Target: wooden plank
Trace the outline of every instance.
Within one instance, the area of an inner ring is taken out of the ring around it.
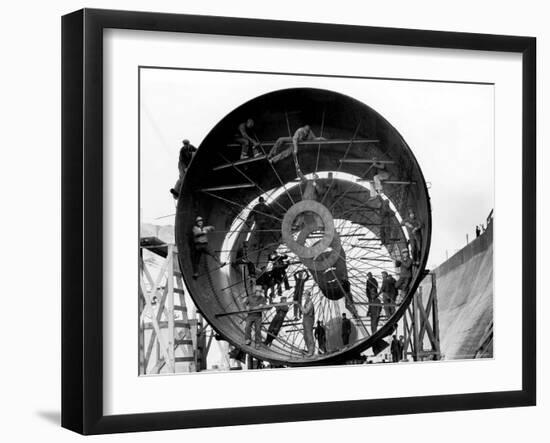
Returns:
[[[165,361],[162,359],[158,359],[156,365],[152,368],[151,373],[155,374],[159,374],[165,364]]]
[[[377,143],[380,140],[376,139],[334,139],[332,140],[312,140],[302,141],[297,144],[301,146],[315,145],[313,146],[321,145],[350,144]],[[261,142],[260,145],[265,147],[272,146],[277,142],[275,141]],[[237,143],[231,143],[226,145],[229,147],[241,147],[241,144]],[[288,144],[292,143],[291,141],[287,141]]]
[[[382,185],[388,184],[391,185],[415,185],[417,181],[413,181],[393,180],[381,180]],[[364,179],[356,179],[356,182],[368,182],[372,183],[373,181],[372,180]]]
[[[180,304],[179,309],[182,314],[182,318],[187,324],[186,326],[179,329],[178,339],[181,340],[181,344],[183,347],[184,356],[192,359],[187,366],[188,371],[193,372],[197,371],[196,354],[193,340],[193,336],[189,320],[187,313],[187,309],[185,297],[185,293],[183,289],[183,281],[181,277],[176,277],[176,283]]]
[[[215,315],[217,318],[227,316],[233,315],[244,314],[255,312],[261,312],[269,310],[275,307],[286,306],[290,306],[298,303],[296,302],[288,302],[286,303],[276,303],[268,305],[264,305],[253,309],[248,310],[241,310],[221,313]]]
[[[227,185],[208,188],[199,189],[201,190],[199,191],[205,192],[209,192],[225,190],[243,189],[246,188],[254,188],[255,186],[256,185],[250,183],[248,184]]]
[[[175,319],[174,324],[176,328],[190,328],[190,324],[188,321],[182,320],[176,320]],[[160,329],[163,329],[168,327],[168,322],[166,321],[159,321],[158,324]],[[154,329],[151,322],[147,322],[143,325],[145,330]]]
[[[268,157],[265,155],[260,155],[260,156],[238,160],[234,162],[222,164],[213,168],[213,171],[217,171],[223,169],[251,163],[263,160],[264,160]]]
[[[421,319],[421,324],[425,329],[428,334],[428,335],[433,348],[434,346],[436,341],[434,333],[431,326],[429,322],[428,316],[427,316],[421,301],[420,297],[418,297],[417,309],[420,315]],[[419,342],[420,340],[420,334],[419,336]]]
[[[371,261],[384,262],[393,263],[394,261],[390,259],[373,258],[365,257],[359,257],[360,260],[367,261]]]
[[[340,159],[339,161],[340,163],[361,164],[376,164],[374,163],[381,164],[395,164],[395,161],[387,160],[382,160],[362,159]]]

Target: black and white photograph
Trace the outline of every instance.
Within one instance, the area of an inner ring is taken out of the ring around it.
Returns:
[[[321,75],[295,72],[258,72],[141,65],[138,70],[139,210],[139,235],[138,348],[136,360],[140,376],[223,371],[274,370],[315,366],[445,363],[454,360],[493,359],[498,338],[493,336],[493,299],[494,149],[495,90],[493,83]]]
[[[191,440],[203,443],[380,442],[388,443],[543,442],[550,409],[548,295],[550,192],[550,156],[543,146],[550,119],[550,29],[544,2],[397,0],[390,2],[209,0],[205,2],[32,0],[6,3],[3,9],[1,86],[3,223],[2,418],[0,441],[73,443],[92,436],[94,442],[170,443]]]

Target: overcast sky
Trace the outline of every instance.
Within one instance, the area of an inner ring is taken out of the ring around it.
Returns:
[[[483,223],[494,204],[494,88],[489,85],[477,85],[384,80],[286,76],[282,75],[206,72],[177,70],[141,69],[141,211],[143,221],[158,224],[173,224],[174,217],[164,217],[175,212],[174,202],[168,191],[174,184],[178,176],[177,163],[182,138],[188,138],[197,148],[211,129],[231,111],[248,100],[271,91],[294,87],[312,87],[326,89],[348,95],[368,105],[382,115],[399,131],[414,153],[428,183],[432,206],[432,244],[428,265],[431,269],[444,261],[448,252],[449,256],[466,244],[466,233],[472,239],[475,235],[475,225]],[[311,122],[314,128],[321,123]]]

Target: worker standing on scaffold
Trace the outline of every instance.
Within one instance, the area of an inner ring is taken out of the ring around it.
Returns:
[[[293,312],[295,320],[301,316],[301,311],[300,306],[302,302],[302,296],[306,281],[309,279],[309,274],[304,268],[294,273],[295,284],[293,297],[294,307],[294,312]]]
[[[303,141],[322,140],[326,139],[322,137],[316,137],[309,125],[306,125],[297,129],[292,137],[279,137],[268,154],[269,162],[276,163],[292,154],[294,159],[295,167],[299,178],[304,179],[305,178],[300,169],[297,156],[298,150],[298,144]],[[284,143],[292,143],[292,145],[279,153],[278,152]]]
[[[341,332],[342,341],[345,348],[349,343],[349,339],[351,334],[352,327],[351,326],[351,321],[347,318],[346,313],[342,313]]]
[[[175,200],[179,198],[184,177],[188,167],[194,155],[197,150],[197,148],[191,144],[187,138],[182,141],[182,146],[180,150],[178,164],[179,177],[174,187],[170,191]]]
[[[390,176],[389,172],[386,169],[385,163],[377,161],[377,159],[373,158],[372,166],[376,171],[370,184],[370,199],[374,199],[380,196],[383,190],[382,180],[388,180]]]
[[[280,304],[276,307],[276,312],[268,328],[267,336],[264,342],[265,346],[270,346],[273,341],[278,335],[283,325],[286,315],[289,310],[289,306],[287,303],[287,298],[283,296],[284,297],[280,297]]]
[[[307,351],[306,356],[313,356],[315,349],[315,345],[313,333],[315,314],[314,310],[314,306],[311,295],[311,291],[309,290],[305,292],[304,304],[301,308],[302,313],[303,333],[304,339],[306,346]]]
[[[394,287],[400,291],[400,295],[398,301],[396,302],[401,303],[405,296],[408,290],[412,277],[412,268],[413,262],[409,255],[409,251],[407,248],[403,248],[401,252],[401,260],[396,261],[396,267],[400,268],[399,274],[399,278]]]
[[[323,353],[323,354],[327,352],[326,343],[326,331],[324,326],[321,321],[317,321],[317,324],[314,331],[315,338],[317,339],[318,344],[319,354]]]
[[[412,209],[409,209],[407,218],[403,220],[402,225],[407,227],[408,229],[411,247],[412,260],[413,260],[415,265],[419,266],[420,256],[420,250],[422,242],[422,235],[421,231],[423,227],[423,223],[418,220],[415,213]]]
[[[263,292],[261,287],[257,286],[256,285],[254,293],[248,296],[245,305],[248,310],[247,316],[245,322],[245,345],[251,345],[251,335],[252,327],[254,327],[254,347],[259,348],[261,341],[261,334],[262,312],[261,308],[265,306],[266,302],[263,296]]]
[[[259,145],[258,141],[254,140],[248,132],[254,127],[254,120],[250,118],[245,122],[238,124],[238,132],[235,137],[235,139],[241,146],[241,153],[240,158],[241,160],[249,158],[250,154],[250,148],[252,145],[252,153],[254,157],[260,156],[262,154],[256,149]]]
[[[384,310],[387,318],[393,315],[395,311],[395,306],[394,306],[397,296],[396,281],[391,274],[389,274],[385,271],[383,271],[382,274],[383,279],[379,295],[381,295],[384,306]]]
[[[367,275],[366,290],[366,294],[369,302],[369,306],[368,311],[366,315],[371,317],[371,329],[373,334],[377,331],[380,313],[381,309],[379,305],[378,294],[378,282],[373,276],[371,272],[368,272]]]
[[[197,216],[195,224],[192,230],[194,249],[192,256],[193,276],[194,280],[199,277],[198,270],[202,254],[210,255],[222,268],[225,264],[220,262],[211,249],[208,244],[208,234],[214,230],[214,226],[204,226],[204,221],[201,216]]]

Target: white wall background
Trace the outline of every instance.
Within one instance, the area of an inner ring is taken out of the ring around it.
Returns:
[[[0,438],[5,441],[71,441],[83,438],[59,427],[60,401],[60,23],[61,15],[84,6],[91,7],[250,17],[397,27],[537,36],[538,40],[538,146],[542,154],[544,125],[550,118],[548,108],[550,98],[541,81],[550,75],[550,34],[544,2],[463,1],[445,2],[432,1],[354,2],[345,0],[323,4],[319,2],[282,0],[271,2],[236,0],[228,1],[182,2],[130,0],[74,2],[55,0],[51,2],[8,2],[2,7],[0,90],[0,112],[2,151],[0,166],[2,212],[1,229],[3,233],[1,261],[2,277],[2,359],[0,365]],[[223,440],[227,442],[259,439],[263,442],[294,441],[309,438],[322,442],[343,438],[348,439],[424,442],[455,442],[491,440],[501,442],[524,440],[544,441],[549,433],[546,423],[550,410],[550,386],[545,376],[550,368],[546,340],[550,339],[550,327],[542,322],[550,304],[544,293],[549,287],[539,285],[539,407],[526,408],[269,425],[109,436],[96,439],[102,441],[117,439],[135,442],[199,439],[205,442]],[[539,157],[539,226],[548,224],[549,208],[540,195],[548,195],[548,180],[542,179],[542,167],[549,171],[548,156]],[[550,265],[546,254],[540,254],[539,272]],[[548,233],[541,233],[540,250],[549,243]],[[510,358],[519,358],[511,350]]]

